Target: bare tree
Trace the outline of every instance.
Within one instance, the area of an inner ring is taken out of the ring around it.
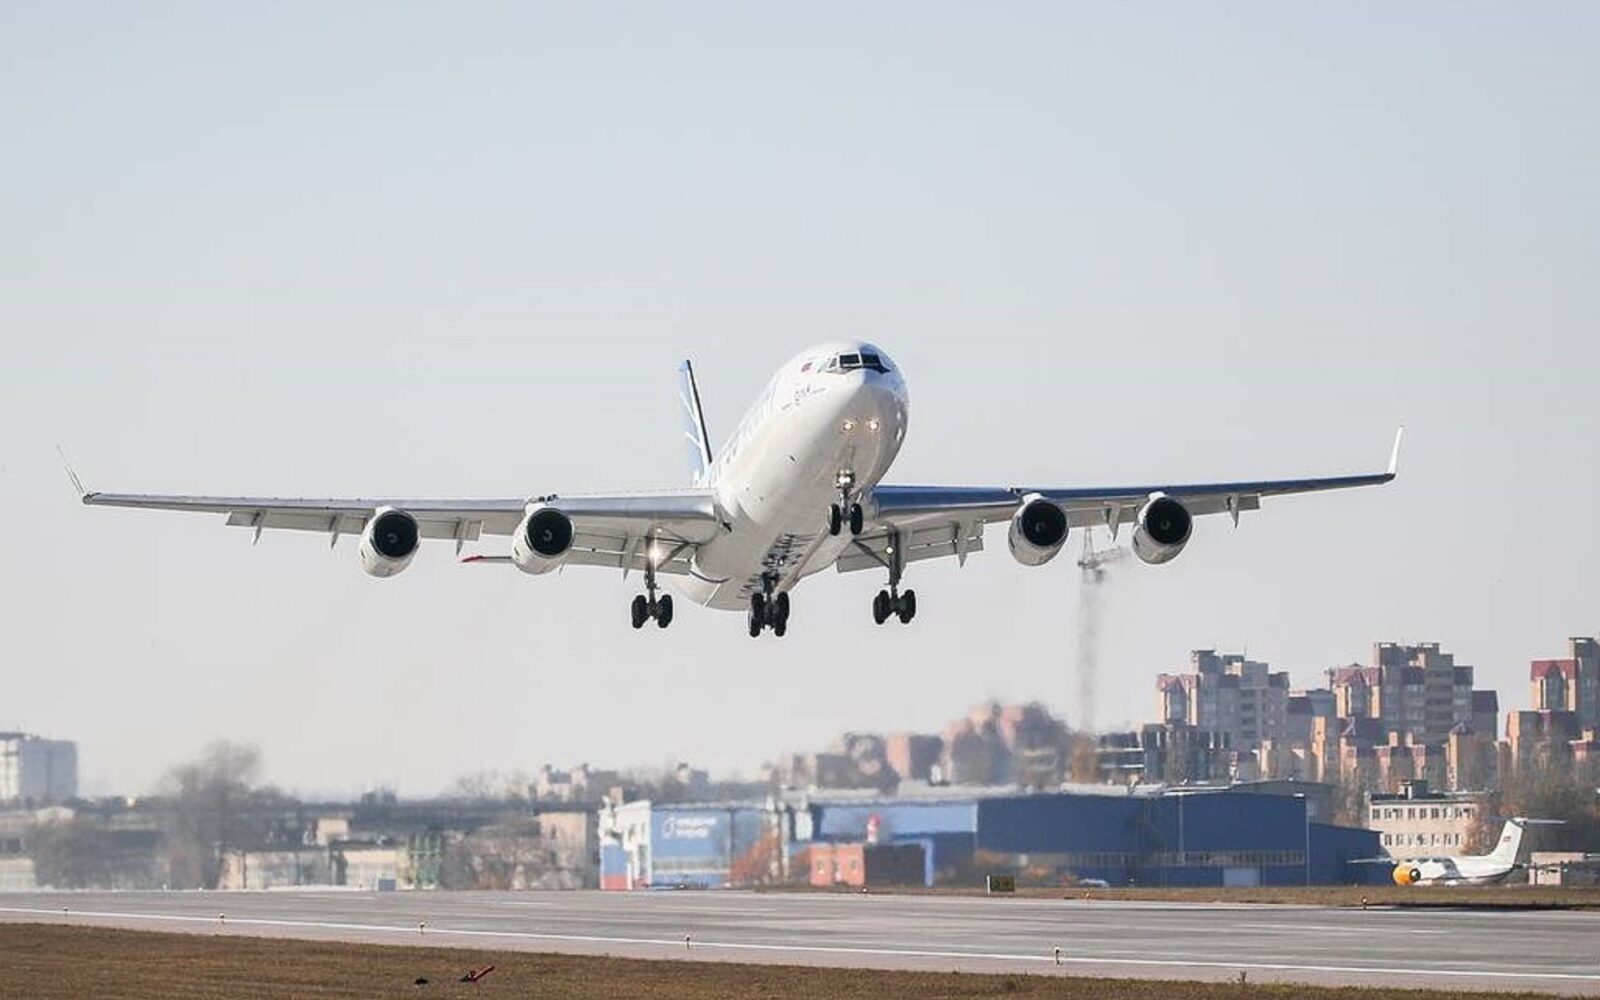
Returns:
[[[1567,761],[1522,766],[1505,780],[1494,804],[1496,812],[1503,816],[1522,816],[1563,821],[1563,825],[1540,832],[1538,850],[1600,851],[1600,804],[1598,800],[1593,766],[1575,766]],[[1475,831],[1481,844],[1492,844],[1499,834],[1499,821],[1496,817],[1491,828]]]
[[[260,769],[260,753],[255,747],[219,740],[207,746],[198,759],[170,768],[159,789],[170,802],[166,831],[172,886],[179,888],[215,888],[220,880],[222,855],[229,849],[248,846],[257,833],[249,815],[267,801],[279,798],[274,790],[255,787]]]

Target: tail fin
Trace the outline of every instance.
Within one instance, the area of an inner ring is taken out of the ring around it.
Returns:
[[[682,424],[687,446],[690,471],[694,485],[703,485],[712,463],[712,452],[706,428],[699,394],[691,362],[685,359],[680,366],[680,399],[683,407]]]
[[[1497,862],[1515,864],[1525,828],[1525,820],[1520,817],[1513,817],[1506,820],[1500,839],[1496,846],[1490,853],[1489,857]]]

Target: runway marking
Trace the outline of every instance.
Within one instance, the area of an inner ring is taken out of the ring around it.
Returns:
[[[742,942],[723,942],[695,939],[692,950],[757,951],[915,958],[972,959],[1083,966],[1101,965],[1173,968],[1207,968],[1256,971],[1396,975],[1414,979],[1428,975],[1483,979],[1529,979],[1586,982],[1600,982],[1600,974],[1425,968],[1414,965],[1399,967],[1133,958],[1021,954],[1015,953]],[[0,913],[64,917],[140,920],[156,922],[201,923],[228,926],[252,926],[357,931],[375,933],[402,934],[412,939],[446,936],[617,945],[658,946],[682,950],[683,939],[673,939],[449,928],[430,925],[424,935],[414,926],[241,917],[228,919],[225,924],[211,916],[94,911],[63,911],[59,908],[0,907]]]

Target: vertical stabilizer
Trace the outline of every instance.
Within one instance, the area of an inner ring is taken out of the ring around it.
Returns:
[[[1515,864],[1524,831],[1524,820],[1518,816],[1507,820],[1498,843],[1489,856],[1496,862],[1507,864]]]
[[[691,362],[685,359],[680,366],[680,400],[683,408],[681,417],[693,485],[704,485],[712,462],[712,452],[706,428],[699,394]]]

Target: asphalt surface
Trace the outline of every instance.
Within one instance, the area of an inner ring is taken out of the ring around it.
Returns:
[[[1161,903],[966,897],[725,892],[419,892],[274,891],[268,892],[110,892],[0,894],[0,922],[74,923],[156,930],[665,958],[843,966],[1203,980],[1289,981],[1335,985],[1378,984],[1457,990],[1501,989],[1600,995],[1600,914],[1588,912],[1493,911]]]

